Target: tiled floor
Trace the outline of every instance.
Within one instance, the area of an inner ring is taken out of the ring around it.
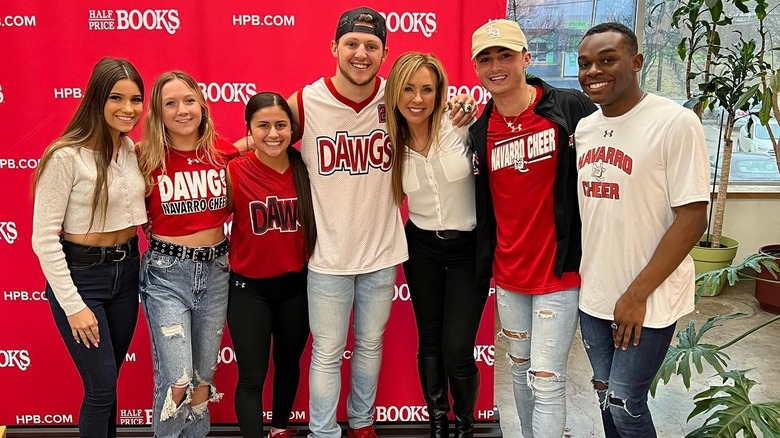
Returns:
[[[731,369],[753,369],[747,376],[758,382],[750,394],[752,401],[780,400],[780,367],[776,364],[780,356],[780,321],[765,327],[724,351],[731,357]],[[719,297],[704,297],[698,304],[694,313],[682,319],[677,326],[678,331],[685,328],[688,321],[696,318],[699,327],[712,315],[740,312],[747,314],[743,318],[727,321],[707,332],[704,339],[708,343],[722,345],[748,329],[775,316],[760,309],[753,295],[754,281],[745,280],[725,289]],[[578,331],[570,353],[567,392],[567,438],[604,437],[595,394],[590,385],[591,371]],[[656,398],[650,400],[650,407],[659,436],[663,438],[674,438],[681,437],[700,426],[704,418],[699,416],[686,423],[686,418],[693,408],[693,395],[707,388],[710,383],[720,384],[719,378],[713,376],[716,372],[707,365],[702,376],[693,377],[691,391],[686,391],[679,377],[674,378],[669,384],[660,386]],[[506,356],[507,340],[502,337],[496,341],[496,357],[495,366],[496,378],[495,397],[501,418],[501,425],[505,438],[521,438],[520,427],[513,400],[508,360]],[[678,343],[676,337],[671,344]]]

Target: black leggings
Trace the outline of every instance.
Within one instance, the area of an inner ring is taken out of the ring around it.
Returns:
[[[236,355],[238,370],[238,380],[234,403],[240,429],[243,436],[255,438],[263,435],[262,406],[262,392],[269,365],[272,336],[274,366],[272,427],[282,429],[287,428],[292,407],[298,388],[300,376],[300,358],[308,340],[309,332],[306,283],[307,271],[305,267],[301,272],[291,273],[268,279],[251,279],[231,271],[227,320]]]
[[[405,226],[410,258],[403,265],[412,301],[419,336],[418,353],[419,357],[442,357],[447,375],[459,378],[469,378],[478,371],[473,354],[476,335],[489,290],[489,283],[475,285],[475,232],[463,233],[462,237],[446,240],[439,239],[435,232],[419,229],[410,219]]]

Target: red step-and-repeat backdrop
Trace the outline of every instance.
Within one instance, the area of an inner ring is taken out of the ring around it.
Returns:
[[[256,91],[271,90],[287,95],[322,76],[333,75],[336,63],[329,50],[340,12],[364,4],[346,0],[285,2],[178,0],[134,1],[103,0],[54,2],[37,0],[0,3],[0,192],[0,379],[4,396],[0,398],[0,425],[76,425],[82,392],[80,378],[54,326],[44,290],[44,280],[30,244],[32,207],[30,192],[31,177],[46,146],[61,133],[78,105],[93,66],[102,56],[125,57],[143,74],[148,96],[154,77],[167,70],[182,69],[196,77],[209,103],[218,132],[230,140],[244,135],[243,111],[245,103]],[[398,54],[413,50],[436,53],[449,73],[450,93],[469,92],[483,105],[490,97],[477,80],[470,58],[470,35],[482,22],[505,16],[506,0],[379,0],[370,5],[387,17],[389,56],[380,73],[385,76]],[[408,287],[400,274],[391,317],[386,331],[383,363],[376,404],[378,421],[427,421],[416,366],[416,333]],[[142,314],[119,381],[119,423],[126,425],[151,424],[152,368],[147,325]],[[479,421],[493,419],[493,296],[491,292],[474,352],[482,374],[482,387],[476,415]],[[237,377],[234,351],[226,329],[214,384],[225,396],[222,402],[211,405],[214,423],[235,423],[232,397]],[[307,348],[302,364],[302,381],[292,416],[294,422],[308,422],[308,373],[310,352]],[[347,389],[352,341],[343,355],[344,385]],[[264,417],[270,421],[270,385],[266,385]],[[338,419],[346,420],[343,392]],[[140,139],[139,128],[130,137]]]

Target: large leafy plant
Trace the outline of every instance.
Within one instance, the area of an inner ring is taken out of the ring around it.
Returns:
[[[686,99],[692,99],[696,93],[693,81],[698,77],[703,77],[705,81],[709,81],[711,74],[713,57],[718,55],[721,42],[719,28],[731,24],[733,20],[723,13],[723,0],[677,0],[675,8],[672,12],[671,26],[683,32],[684,36],[679,42],[676,49],[680,60],[684,62],[686,70],[685,79]],[[700,120],[704,106],[702,101],[697,101],[693,108]],[[666,2],[662,1],[654,6],[651,15],[656,9],[666,7]],[[703,60],[703,66],[699,68],[694,68],[696,59]],[[648,23],[652,27],[654,23]]]
[[[709,389],[694,395],[695,407],[689,416],[688,420],[700,414],[711,413],[702,426],[685,436],[690,438],[717,437],[729,438],[736,437],[741,432],[745,438],[759,437],[755,432],[755,428],[761,431],[763,437],[777,437],[780,433],[780,401],[775,401],[760,403],[755,403],[750,400],[749,392],[757,383],[746,376],[747,370],[734,370],[719,373],[723,384],[719,386],[711,386]],[[731,380],[731,385],[727,384]]]
[[[760,92],[760,108],[756,114],[760,123],[766,127],[775,153],[776,164],[780,170],[780,140],[776,137],[769,120],[774,119],[780,126],[780,68],[773,67],[774,62],[766,62],[767,57],[774,60],[774,51],[780,51],[780,47],[767,47],[767,41],[769,33],[765,25],[768,14],[773,10],[780,7],[780,2],[770,9],[767,0],[756,0],[754,11],[758,22],[758,51],[757,55],[761,71],[759,75],[761,87]],[[751,118],[748,123],[753,123]]]
[[[721,172],[717,198],[714,203],[713,223],[710,232],[710,247],[719,248],[721,239],[733,147],[732,135],[738,111],[747,111],[760,100],[760,83],[755,83],[761,70],[761,66],[756,50],[757,43],[753,39],[746,41],[739,32],[735,31],[739,38],[737,44],[721,47],[719,54],[713,60],[715,73],[710,79],[699,84],[700,94],[692,99],[688,104],[704,102],[712,109],[717,105],[725,112],[726,120],[722,134],[723,152],[720,167]]]
[[[723,321],[746,315],[738,313],[719,315],[708,319],[698,332],[695,328],[696,321],[690,321],[685,329],[677,334],[678,344],[670,348],[660,369],[651,386],[651,396],[655,395],[659,382],[669,383],[674,375],[680,375],[686,388],[690,390],[693,367],[701,375],[704,371],[706,362],[714,368],[722,379],[723,385],[714,385],[694,396],[695,406],[686,420],[690,420],[700,415],[709,414],[705,419],[703,425],[685,436],[690,438],[709,437],[734,438],[740,430],[747,437],[756,437],[755,429],[761,430],[765,437],[775,437],[779,435],[778,418],[780,418],[780,400],[758,403],[751,400],[749,394],[756,382],[746,377],[747,370],[726,370],[730,358],[723,350],[736,343],[758,330],[779,320],[780,314],[754,327],[730,341],[720,346],[703,342],[703,337],[705,333]],[[729,380],[733,385],[726,385]]]
[[[750,399],[750,391],[756,382],[746,376],[747,370],[728,370],[729,356],[723,351],[761,328],[780,320],[778,315],[746,331],[723,345],[716,345],[705,341],[705,334],[711,329],[726,321],[745,316],[740,312],[726,315],[718,315],[710,318],[697,330],[695,320],[689,321],[685,329],[677,333],[678,344],[670,347],[651,386],[651,394],[654,398],[659,383],[668,384],[676,375],[681,377],[685,388],[690,390],[692,373],[703,374],[708,363],[722,379],[722,385],[714,385],[694,396],[695,406],[688,419],[707,414],[702,426],[689,433],[686,437],[735,437],[739,431],[746,437],[756,437],[755,429],[761,431],[765,437],[779,436],[780,401],[756,403]],[[732,285],[742,277],[756,278],[743,272],[749,268],[759,273],[765,268],[776,278],[780,267],[769,257],[757,254],[745,258],[742,263],[699,275],[696,279],[705,282],[720,282],[725,278]],[[699,297],[703,286],[699,286]]]

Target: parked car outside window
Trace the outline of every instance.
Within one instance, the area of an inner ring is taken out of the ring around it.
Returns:
[[[760,124],[757,117],[751,117],[752,123],[747,123],[739,130],[739,134],[737,140],[737,150],[742,152],[774,155],[775,152],[770,139],[768,130],[766,126]],[[776,140],[780,140],[780,127],[775,119],[770,119],[769,125]]]
[[[729,182],[742,183],[768,182],[775,183],[780,182],[780,174],[775,157],[767,154],[734,152],[732,158],[729,178]],[[715,155],[710,156],[711,176],[715,171]],[[717,177],[721,176],[720,161],[718,162]]]

